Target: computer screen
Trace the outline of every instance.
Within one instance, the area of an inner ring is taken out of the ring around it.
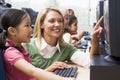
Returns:
[[[104,0],[100,0],[100,2],[99,0],[96,8],[96,16],[97,22],[99,20],[101,16],[103,16],[104,4]]]
[[[96,8],[96,21],[98,21],[101,17],[102,15],[103,17],[104,5],[104,0],[100,0],[100,2],[99,0]],[[104,43],[104,39],[105,41],[104,36],[104,32],[101,37],[100,43],[101,42],[103,45]],[[105,28],[104,27],[104,22],[102,22],[101,25],[101,27]]]
[[[104,28],[105,42],[105,47],[106,53],[109,55],[105,57],[106,60],[112,62],[116,63],[120,63],[120,3],[119,5],[120,1],[120,0],[104,0]]]

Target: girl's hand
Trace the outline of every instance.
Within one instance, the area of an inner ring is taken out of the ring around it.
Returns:
[[[75,80],[75,78],[69,78],[63,77],[65,78],[60,80]]]
[[[47,71],[52,72],[56,69],[59,69],[70,68],[70,66],[64,62],[62,62],[56,61],[58,62],[54,62],[52,65],[45,69]]]

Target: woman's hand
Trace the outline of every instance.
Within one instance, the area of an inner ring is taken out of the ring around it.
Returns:
[[[99,39],[103,31],[103,28],[100,26],[102,22],[104,17],[102,16],[98,21],[94,28],[92,33],[92,37],[96,39]]]
[[[47,71],[52,72],[56,69],[59,69],[70,68],[70,66],[64,62],[62,62],[56,61],[58,62],[54,62],[52,65],[45,69]]]
[[[92,35],[92,46],[90,52],[90,57],[92,60],[93,54],[96,54],[97,53],[98,55],[99,51],[99,39],[103,31],[103,29],[100,25],[102,22],[104,17],[102,16],[98,21],[93,30]]]

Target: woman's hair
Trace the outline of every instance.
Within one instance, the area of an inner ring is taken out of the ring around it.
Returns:
[[[51,11],[54,11],[60,14],[63,20],[63,27],[64,25],[64,19],[62,13],[61,13],[59,8],[49,7],[50,8],[46,8],[40,12],[38,14],[35,25],[34,30],[34,32],[33,37],[38,39],[39,42],[40,40],[39,44],[41,44],[41,40],[43,36],[43,30],[39,28],[43,25],[43,24],[47,14]],[[59,38],[59,42],[61,46],[65,46],[65,43],[63,39],[63,32]],[[64,28],[63,29],[64,31]]]
[[[61,6],[60,10],[63,16],[64,17],[69,15],[69,13],[67,9],[66,8],[62,8]]]
[[[68,25],[71,26],[74,22],[75,20],[76,22],[77,18],[75,15],[71,15],[70,17],[69,15],[69,21]]]
[[[8,34],[8,28],[11,27],[16,28],[27,15],[27,13],[21,10],[15,9],[6,9],[2,14],[0,18],[0,49],[4,50],[10,46],[5,46],[6,40],[6,38]],[[12,46],[15,47],[17,46]]]

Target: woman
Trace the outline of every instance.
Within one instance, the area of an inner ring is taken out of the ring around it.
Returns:
[[[93,54],[96,50],[98,45],[95,43],[98,43],[99,39],[98,37],[99,37],[102,31],[102,28],[99,26],[103,18],[101,18],[101,19],[96,26],[93,32],[93,46],[92,46],[90,54],[89,53],[85,53],[79,50],[73,46],[64,42],[63,38],[64,26],[64,19],[59,9],[51,8],[47,8],[44,10],[41,11],[43,12],[39,12],[35,25],[34,32],[34,38],[32,38],[30,43],[28,44],[24,44],[24,45],[29,52],[30,53],[30,57],[32,61],[33,65],[35,65],[37,67],[45,69],[48,71],[53,71],[58,68],[65,68],[69,67],[64,61],[72,62],[76,64],[81,66],[85,66],[85,67],[90,65],[90,57],[91,59]]]

